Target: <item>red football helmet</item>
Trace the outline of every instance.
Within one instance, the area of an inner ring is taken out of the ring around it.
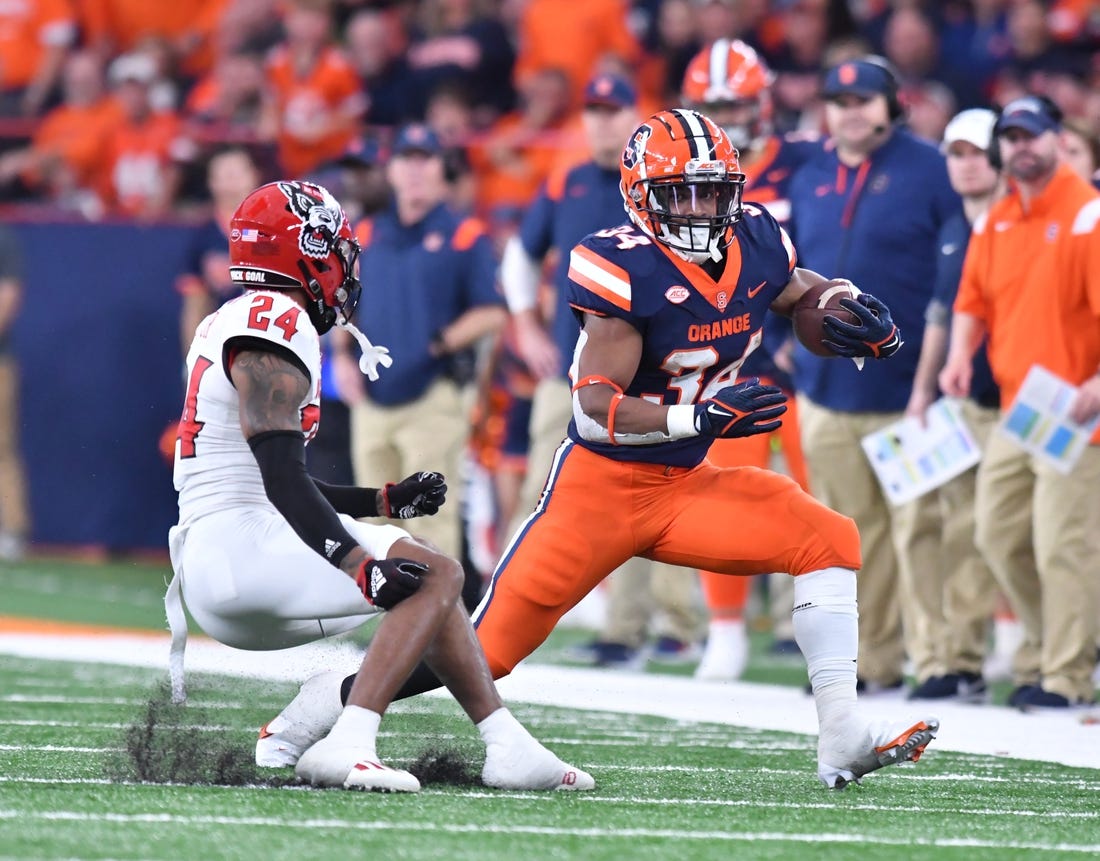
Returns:
[[[230,222],[230,279],[245,286],[274,289],[301,288],[308,294],[307,313],[321,335],[340,320],[351,321],[362,288],[357,275],[357,264],[360,248],[340,205],[327,189],[313,183],[298,181],[280,181],[262,186],[249,194],[237,209]]]
[[[629,216],[645,233],[693,262],[700,263],[709,258],[717,259],[720,251],[733,241],[733,228],[742,218],[742,198],[745,176],[740,170],[737,153],[724,131],[707,117],[689,109],[672,109],[653,114],[635,131],[623,152],[620,165],[621,189]]]
[[[748,120],[720,122],[736,148],[744,151],[771,133],[772,109],[770,88],[775,77],[753,48],[740,40],[718,39],[695,56],[688,65],[682,84],[681,97],[684,104],[696,110],[713,115],[720,121],[724,119],[721,114],[735,111],[748,113]]]

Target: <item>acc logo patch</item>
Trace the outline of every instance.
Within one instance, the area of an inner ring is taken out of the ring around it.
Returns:
[[[685,287],[680,285],[674,285],[664,292],[665,297],[670,303],[677,304],[681,304],[689,298],[690,294],[689,290]]]
[[[338,203],[327,190],[313,184],[295,181],[278,183],[278,187],[287,198],[290,210],[302,220],[299,230],[298,248],[304,255],[317,259],[323,259],[331,253],[338,234],[344,223],[343,211]]]

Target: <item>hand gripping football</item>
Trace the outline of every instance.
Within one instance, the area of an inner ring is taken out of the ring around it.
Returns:
[[[862,292],[847,279],[832,279],[812,287],[797,300],[792,311],[793,330],[800,342],[813,354],[824,357],[836,357],[836,353],[823,343],[830,338],[821,325],[826,316],[832,316],[844,322],[859,326],[860,320],[852,312],[840,306],[840,300],[846,298],[854,299]]]

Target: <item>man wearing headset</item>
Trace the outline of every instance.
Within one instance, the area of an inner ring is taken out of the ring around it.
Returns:
[[[897,78],[885,59],[867,57],[842,63],[829,70],[824,80],[825,118],[830,141],[823,153],[803,166],[791,182],[792,235],[803,264],[827,277],[843,276],[887,302],[907,340],[893,363],[870,363],[860,371],[852,362],[828,362],[796,344],[794,383],[797,390],[803,445],[812,490],[818,500],[856,520],[863,540],[863,566],[858,582],[860,614],[858,669],[861,693],[902,690],[905,653],[913,659],[917,683],[936,673],[934,632],[924,631],[912,609],[924,567],[941,564],[940,521],[933,502],[924,498],[893,509],[887,502],[859,440],[903,416],[911,393],[924,327],[924,311],[932,296],[936,278],[938,236],[943,224],[961,212],[961,199],[950,186],[944,157],[933,144],[918,139],[903,126],[904,112],[897,98]]]
[[[1028,372],[1037,364],[1078,388],[1067,415],[1082,424],[1100,414],[1100,194],[1058,157],[1062,112],[1046,98],[1025,95],[1006,104],[994,127],[993,148],[1010,183],[1010,191],[975,225],[955,303],[948,359],[939,379],[941,389],[949,396],[965,396],[972,383],[971,357],[985,341],[993,374],[1000,387],[1002,412],[1013,403]],[[1026,708],[1064,708],[1092,702],[1100,582],[1094,568],[1100,552],[1100,435],[1097,431],[1070,473],[1063,475],[997,433],[992,434],[977,478],[976,541],[1022,624],[1024,639],[1016,655],[1011,704]]]

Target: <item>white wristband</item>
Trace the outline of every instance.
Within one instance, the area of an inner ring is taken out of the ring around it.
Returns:
[[[669,406],[666,416],[667,429],[670,439],[674,440],[698,436],[699,432],[695,425],[695,405],[688,404]]]

